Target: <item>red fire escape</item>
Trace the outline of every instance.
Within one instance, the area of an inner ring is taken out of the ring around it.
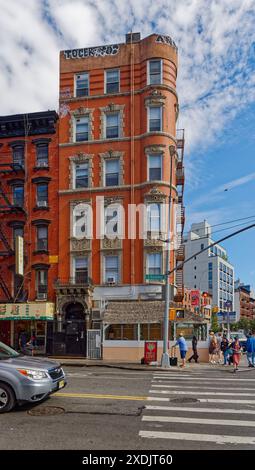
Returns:
[[[177,236],[177,247],[175,255],[176,261],[176,267],[182,264],[185,258],[185,247],[183,243],[183,233],[185,221],[185,208],[183,204],[183,199],[184,185],[185,179],[183,162],[184,154],[184,129],[178,129],[177,132],[177,154],[178,156],[176,174],[176,184],[178,192],[178,202],[176,212]],[[182,302],[184,295],[184,287],[183,272],[183,268],[179,268],[181,269],[177,269],[175,278],[176,292],[174,299],[175,302]]]
[[[11,292],[10,272],[9,268],[15,264],[14,256],[15,254],[15,248],[12,244],[10,235],[12,231],[9,224],[12,222],[20,222],[24,224],[25,218],[25,212],[23,206],[23,202],[17,198],[10,197],[11,186],[7,184],[12,180],[24,181],[25,174],[24,167],[24,158],[21,160],[8,153],[1,151],[2,144],[0,147],[0,299],[4,302],[13,302],[14,298]]]

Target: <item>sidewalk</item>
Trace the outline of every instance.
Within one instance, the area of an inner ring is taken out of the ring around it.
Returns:
[[[208,372],[213,371],[233,372],[233,366],[228,366],[226,367],[221,364],[200,363],[196,364],[196,363],[187,364],[184,369],[178,366],[176,367],[173,366],[168,369],[162,368],[159,363],[156,365],[142,365],[137,363],[117,362],[110,362],[102,360],[97,360],[82,358],[66,358],[54,356],[47,359],[57,360],[62,366],[81,367],[100,367],[120,369],[128,370],[145,371],[152,371],[163,372],[167,371],[176,373],[195,372],[204,371],[208,370]],[[248,368],[247,363],[246,357],[243,357],[241,361],[240,361],[238,373],[246,372],[251,371],[255,371],[255,368]]]

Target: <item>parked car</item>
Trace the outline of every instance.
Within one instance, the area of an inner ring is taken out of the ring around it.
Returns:
[[[66,386],[66,381],[65,374],[59,363],[52,360],[41,358],[36,358],[24,355],[19,353],[10,347],[0,341],[0,413],[7,412],[13,409],[16,404],[22,404],[26,402],[34,403],[39,402],[51,394]]]

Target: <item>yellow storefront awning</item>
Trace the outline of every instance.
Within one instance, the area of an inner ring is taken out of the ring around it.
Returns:
[[[50,302],[41,302],[43,303],[35,302],[29,302],[27,303],[20,303],[0,304],[0,320],[54,320],[55,304]]]

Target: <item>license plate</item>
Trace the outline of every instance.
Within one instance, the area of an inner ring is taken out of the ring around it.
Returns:
[[[64,387],[65,385],[65,381],[60,381],[58,384],[58,388],[60,389]]]

